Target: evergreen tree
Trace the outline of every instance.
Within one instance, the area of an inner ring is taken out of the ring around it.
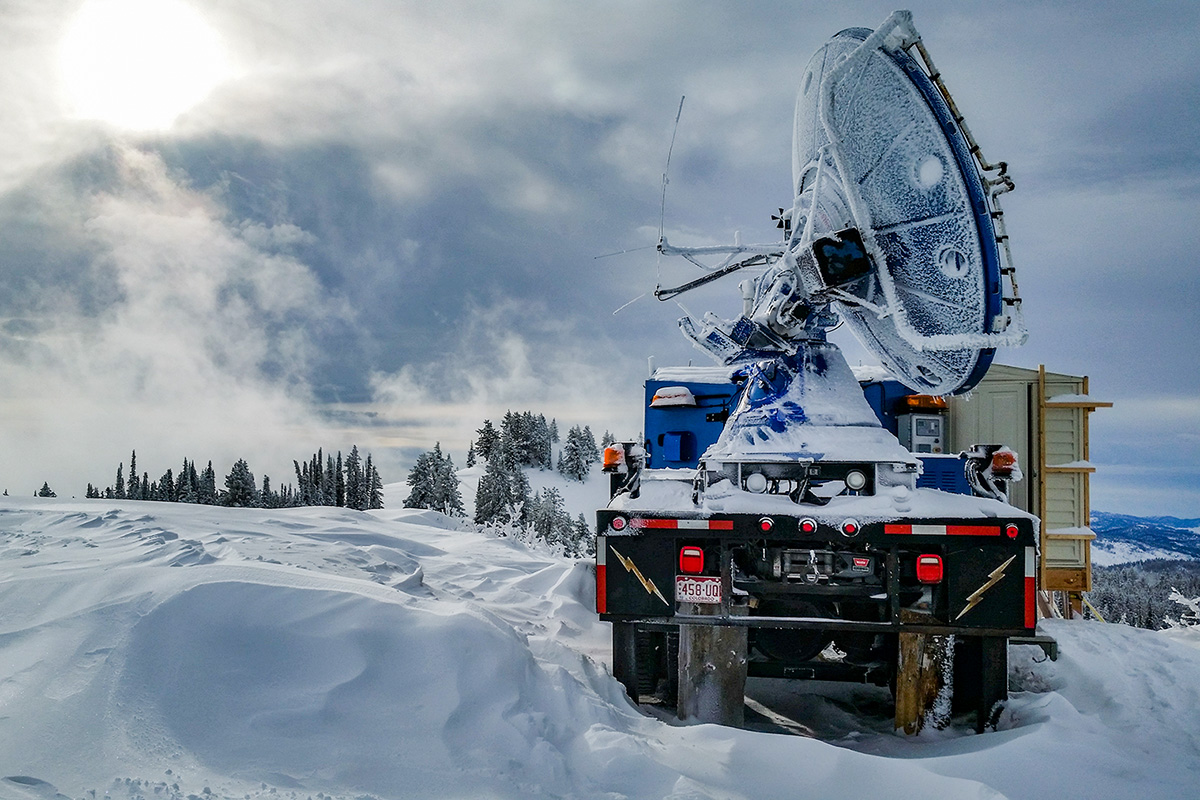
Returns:
[[[367,504],[368,510],[375,510],[384,508],[383,495],[383,485],[382,480],[377,470],[372,463],[372,456],[368,453],[366,464]]]
[[[100,494],[98,490],[96,490],[90,482],[87,485],[85,497],[89,499],[96,499],[100,498]]]
[[[573,426],[570,430],[561,450],[557,468],[564,476],[582,482],[587,478],[594,459],[590,458],[592,451],[587,440],[587,435],[577,426]]]
[[[123,464],[119,464],[117,470],[113,493],[115,499],[126,499],[126,491],[125,482],[122,474]]]
[[[537,466],[541,469],[553,469],[554,465],[552,453],[552,438],[549,426],[544,415],[539,414],[534,421],[533,430],[533,445],[534,455],[537,461]]]
[[[500,440],[500,435],[492,424],[490,420],[485,420],[483,426],[477,430],[476,451],[478,457],[486,461],[490,458],[494,450],[499,446]]]
[[[209,505],[214,505],[217,501],[216,478],[211,459],[200,476],[199,484],[198,499],[199,503]]]
[[[350,453],[346,460],[345,468],[346,472],[346,507],[361,510],[366,510],[369,502],[369,488],[366,482],[361,459],[357,447],[353,445]]]
[[[44,482],[42,488],[37,492],[37,496],[47,498],[52,498],[57,496],[55,492],[49,487],[48,482]]]
[[[600,443],[601,450],[615,443],[616,440],[614,435],[606,429]]]
[[[168,468],[157,484],[157,499],[168,502],[173,502],[177,501],[174,479],[172,470]]]
[[[585,425],[582,430],[582,440],[585,446],[584,450],[589,467],[601,459],[601,452],[597,445],[595,438],[589,426]]]
[[[475,521],[480,524],[494,524],[525,523],[529,512],[529,484],[521,468],[502,452],[497,452],[488,460],[485,473],[481,478],[477,489]]]
[[[245,460],[239,459],[224,480],[227,491],[223,498],[225,505],[233,507],[254,507],[258,505],[257,498],[257,492],[254,477]]]
[[[259,495],[259,505],[264,508],[279,508],[279,496],[272,490],[269,477],[264,474],[262,482],[262,486]]]
[[[585,516],[581,512],[575,520],[573,541],[574,545],[574,555],[578,557],[587,557],[595,555],[595,540],[591,525]]]
[[[407,483],[412,488],[404,503],[405,507],[433,509],[452,516],[463,516],[465,512],[452,459],[441,452],[440,443],[436,443],[434,449],[419,456],[407,479]]]
[[[336,472],[335,487],[335,504],[340,507],[346,507],[346,488],[343,459],[341,451],[339,449],[335,467]]]
[[[185,458],[183,462],[176,489],[176,495],[179,502],[198,503],[198,486],[199,480],[193,462]]]
[[[466,467],[469,468],[474,466],[476,462],[476,455],[473,441],[470,441],[466,457]]]
[[[131,462],[127,492],[129,499],[138,500],[143,499],[140,485],[136,468],[136,453],[134,450],[131,454]]]
[[[553,487],[546,487],[535,495],[530,504],[529,523],[536,535],[551,544],[562,545],[568,543],[572,521],[564,506],[564,502],[558,490]]]
[[[322,476],[322,494],[325,505],[333,506],[337,504],[337,480],[335,472],[336,468],[332,453],[326,457],[325,467]]]

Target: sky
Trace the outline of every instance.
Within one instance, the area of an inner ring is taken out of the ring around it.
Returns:
[[[8,0],[0,15],[0,488],[21,495],[48,483],[63,496],[110,484],[132,450],[152,479],[190,459],[224,473],[238,457],[278,485],[316,448],[371,451],[386,481],[400,480],[417,455],[439,441],[460,464],[475,428],[513,408],[630,437],[640,430],[641,385],[649,364],[708,363],[675,329],[680,308],[648,297],[655,285],[696,276],[654,252],[660,225],[674,244],[777,240],[770,214],[791,203],[791,118],[800,77],[810,54],[845,26],[876,27],[894,8],[877,2],[626,3],[207,0]],[[1200,9],[1193,3],[912,3],[915,22],[988,158],[1007,161],[1018,188],[1003,203],[1030,335],[1025,347],[999,353],[998,362],[1090,376],[1092,396],[1116,404],[1091,416],[1092,507],[1126,513],[1200,517],[1200,364],[1195,231],[1200,221],[1200,66],[1194,56]],[[682,300],[695,314],[736,303],[736,285],[722,283]],[[674,134],[665,203],[662,176]],[[851,363],[871,358],[850,343]]]

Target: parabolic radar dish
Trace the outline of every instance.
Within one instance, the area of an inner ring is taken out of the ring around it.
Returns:
[[[809,298],[827,298],[857,336],[899,380],[917,391],[937,395],[967,391],[983,378],[997,347],[1021,345],[1025,338],[997,195],[1012,187],[1004,166],[985,163],[932,65],[907,12],[896,12],[876,31],[856,27],[838,33],[812,57],[802,77],[795,115],[793,161],[794,200],[788,251],[795,259],[800,284]],[[871,262],[870,272],[842,276],[818,266],[819,259],[797,257],[831,236],[836,242],[852,229]]]

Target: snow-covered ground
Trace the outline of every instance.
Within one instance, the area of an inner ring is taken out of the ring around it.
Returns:
[[[608,628],[594,617],[591,567],[507,540],[482,536],[436,513],[400,509],[366,513],[339,509],[239,510],[173,504],[0,497],[0,798],[543,798],[1130,798],[1195,798],[1200,784],[1200,650],[1196,638],[1095,623],[1053,621],[1044,628],[1060,642],[1061,657],[1051,663],[1035,648],[1012,648],[1013,696],[995,733],[973,735],[968,722],[908,739],[890,732],[886,695],[873,688],[752,681],[750,695],[811,737],[673,723],[633,708],[609,673]]]

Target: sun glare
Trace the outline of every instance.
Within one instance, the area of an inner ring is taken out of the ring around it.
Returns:
[[[70,24],[60,46],[60,69],[67,102],[74,117],[101,120],[126,129],[149,130],[168,128],[176,118],[206,97],[217,84],[231,76],[231,67],[219,34],[193,9],[179,0],[87,0]]]

